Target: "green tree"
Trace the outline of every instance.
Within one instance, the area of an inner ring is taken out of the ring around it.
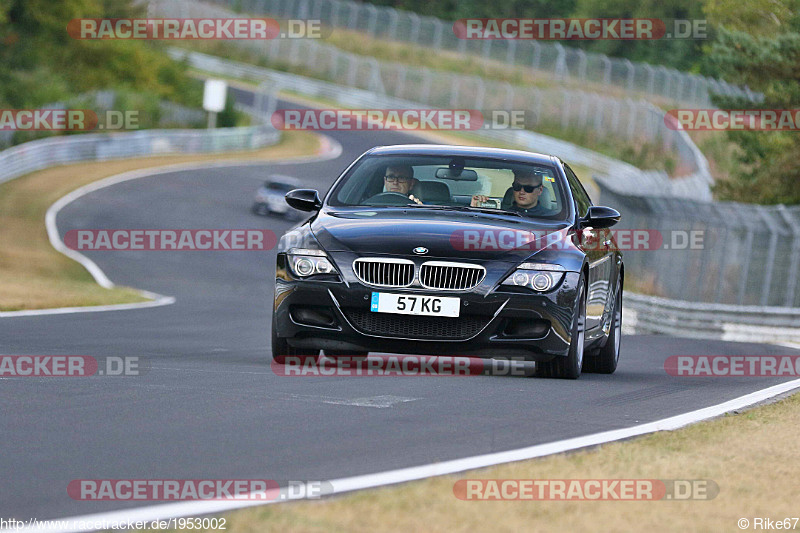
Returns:
[[[66,30],[68,21],[79,18],[102,18],[143,16],[142,7],[136,6],[129,0],[3,0],[0,6],[0,104],[17,108],[38,106],[95,89],[125,89],[148,92],[184,103],[199,103],[199,92],[187,76],[185,66],[170,59],[160,44],[129,40],[80,40],[70,37]]]
[[[799,0],[775,0],[741,3],[728,0],[716,0],[706,8],[709,15],[731,26],[721,26],[716,41],[708,49],[708,63],[713,66],[713,73],[735,83],[747,84],[750,88],[764,94],[764,99],[755,105],[749,100],[716,96],[713,102],[720,108],[800,109],[800,18],[798,14]],[[738,147],[738,172],[728,180],[718,183],[716,190],[720,198],[747,202],[800,204],[800,131],[779,132],[733,131],[726,134]]]
[[[681,70],[698,70],[702,57],[703,39],[671,39],[664,38],[649,40],[612,40],[578,41],[570,44],[591,51],[641,62],[666,65]],[[623,18],[658,19],[664,22],[667,32],[673,32],[673,20],[703,20],[702,2],[687,2],[683,0],[579,0],[572,16],[580,18]],[[710,36],[714,29],[706,26],[706,34]]]

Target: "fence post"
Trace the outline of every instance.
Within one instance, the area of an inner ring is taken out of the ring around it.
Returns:
[[[430,100],[430,96],[431,80],[432,74],[429,68],[423,66],[423,79],[421,99],[422,103],[428,104]]]
[[[648,94],[652,95],[654,94],[655,78],[655,71],[652,66],[644,63],[643,67],[648,75],[647,86],[647,90]]]
[[[562,81],[565,80],[568,74],[568,71],[566,63],[566,55],[564,47],[559,43],[554,43],[554,47],[556,48],[557,52],[557,56],[555,68],[555,78]]]
[[[348,64],[347,85],[351,87],[356,87],[356,81],[358,65],[357,61],[358,59],[355,54],[346,53],[345,56],[348,60]]]
[[[753,228],[748,226],[747,234],[745,242],[746,250],[744,254],[744,263],[741,275],[740,276],[740,283],[737,301],[737,305],[743,305],[744,303],[747,282],[749,273],[750,261],[752,253],[753,239]]]
[[[798,278],[798,274],[800,271],[800,229],[798,229],[800,222],[797,218],[791,215],[785,205],[781,204],[776,207],[778,211],[786,223],[785,226],[792,232],[792,243],[790,255],[790,266],[788,271],[788,275],[784,305],[788,307],[793,307],[795,301]]]
[[[504,104],[506,109],[510,111],[513,105],[514,90],[511,84],[507,82],[503,82],[502,85],[505,91],[505,100]]]
[[[459,93],[460,84],[457,79],[455,74],[451,74],[450,91],[450,100],[449,102],[450,108],[455,108]]]
[[[420,18],[417,14],[412,12],[407,12],[408,15],[411,21],[411,29],[409,41],[416,45],[420,44],[417,41],[419,37],[420,27]]]
[[[331,0],[331,27],[335,28],[339,26],[339,13],[341,6],[341,0]]]
[[[621,108],[621,105],[618,99],[611,99],[613,108],[612,115],[611,125],[610,129],[615,133],[619,132]]]
[[[569,125],[569,121],[570,103],[571,97],[570,95],[571,91],[564,91],[563,94],[564,102],[562,106],[562,129],[567,129]]]
[[[515,64],[515,59],[517,47],[517,41],[513,39],[506,42],[508,46],[507,50],[506,59],[506,63]]]
[[[603,116],[604,110],[607,107],[604,105],[604,98],[597,94],[594,93],[593,100],[595,104],[594,119],[594,128],[597,133],[602,133]],[[601,135],[599,136],[603,137],[606,135]]]
[[[770,239],[761,294],[760,301],[760,306],[767,306],[768,304],[775,261],[775,257],[778,240],[778,236],[779,230],[774,223],[766,207],[759,205],[754,206],[758,211],[759,215],[764,219],[766,225],[769,229],[770,233]]]
[[[587,55],[583,50],[577,49],[576,51],[579,59],[578,62],[578,78],[582,81],[586,81],[587,59]]]
[[[531,41],[531,44],[534,48],[534,58],[532,68],[535,70],[539,70],[541,65],[542,46],[539,42],[535,41]]]
[[[434,18],[434,34],[433,45],[434,49],[439,50],[441,46],[443,35],[443,25],[442,21],[437,18]]]
[[[611,81],[612,61],[606,56],[602,54],[601,59],[603,63],[605,68],[604,67],[603,83],[606,85],[610,85]]]
[[[397,10],[390,7],[385,9],[387,9],[390,17],[389,30],[389,40],[395,40],[397,31],[398,21],[399,16]]]
[[[624,59],[623,62],[628,70],[627,71],[627,90],[631,93],[634,89],[634,85],[635,69],[631,61]]]
[[[400,63],[395,63],[398,70],[397,76],[398,80],[394,88],[395,92],[394,96],[401,99],[405,87],[407,72],[407,68],[404,64]]]
[[[626,101],[628,104],[628,114],[627,135],[629,139],[633,139],[635,135],[635,124],[637,112],[637,107],[635,102],[631,99],[627,97]]]
[[[369,3],[363,4],[369,15],[367,32],[374,40],[377,36],[377,16],[378,14],[377,9],[374,5]]]
[[[479,110],[483,108],[485,95],[485,85],[481,77],[477,76],[473,76],[477,83],[477,91],[475,105],[475,109]]]

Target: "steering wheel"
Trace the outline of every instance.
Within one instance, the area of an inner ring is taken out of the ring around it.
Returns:
[[[408,196],[397,192],[382,192],[371,197],[364,201],[364,205],[382,205],[403,206],[412,203]]]

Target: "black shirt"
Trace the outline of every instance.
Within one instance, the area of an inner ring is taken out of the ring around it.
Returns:
[[[522,208],[517,205],[514,201],[511,206],[507,210],[517,212],[525,216],[544,216],[553,214],[553,211],[544,207],[539,203],[529,208]]]

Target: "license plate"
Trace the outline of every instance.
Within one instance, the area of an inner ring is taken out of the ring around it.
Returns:
[[[420,295],[409,295],[373,292],[371,300],[371,312],[416,315],[458,317],[460,309],[460,298],[450,297],[439,297]]]

